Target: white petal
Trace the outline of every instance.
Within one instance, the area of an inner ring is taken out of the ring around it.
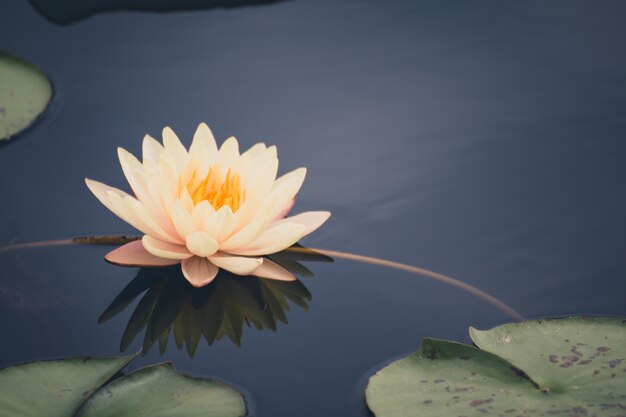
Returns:
[[[179,236],[183,239],[187,239],[188,235],[189,235],[197,231],[198,229],[195,224],[192,217],[187,210],[184,204],[181,200],[176,200],[172,206],[172,220],[176,230]]]
[[[142,244],[147,251],[155,256],[170,259],[180,259],[178,260],[186,259],[192,256],[185,246],[172,244],[161,241],[146,234],[142,239]]]
[[[166,151],[160,154],[158,176],[152,180],[156,183],[155,189],[155,195],[158,197],[165,212],[166,216],[171,217],[171,210],[176,199],[180,198],[180,194],[178,188],[178,173],[170,155]]]
[[[228,252],[229,251],[243,246],[248,244],[260,236],[265,229],[267,222],[263,217],[258,217],[228,238],[220,244],[220,250]]]
[[[226,173],[227,169],[239,158],[239,146],[237,141],[235,137],[230,137],[224,142],[220,148],[217,162],[222,170],[223,173]]]
[[[214,215],[215,211],[211,204],[207,200],[203,200],[197,205],[193,208],[192,215],[193,220],[198,230],[203,228],[204,224],[208,222]]]
[[[261,199],[268,195],[272,188],[278,171],[278,159],[275,157],[264,157],[250,162],[250,172],[242,177],[242,182],[245,188],[249,190],[248,192],[250,198],[257,198]]]
[[[306,234],[307,226],[301,224],[289,222],[281,222],[267,228],[257,239],[247,245],[229,251],[229,253],[250,256],[255,256],[271,254],[287,248],[295,243]]]
[[[270,208],[275,201],[275,197],[268,196],[274,182],[278,168],[278,161],[274,159],[263,162],[264,164],[256,168],[252,175],[252,179],[244,186],[246,190],[247,196],[246,200],[236,213],[236,221],[234,231],[238,231],[252,220],[252,218],[261,216],[265,219],[272,220],[268,217],[271,213]],[[264,210],[260,209],[261,203],[264,203]]]
[[[182,202],[183,202],[184,206],[188,212],[192,211],[194,207],[194,203],[186,188],[183,188],[180,193],[179,197]]]
[[[190,158],[195,161],[200,179],[204,177],[208,171],[208,168],[214,164],[217,160],[218,150],[214,137],[210,129],[205,123],[201,123],[198,127],[194,135],[189,151]]]
[[[281,186],[285,183],[293,181],[299,182],[301,185],[306,176],[307,169],[305,167],[301,167],[289,172],[289,173],[283,175],[276,180],[274,184],[274,189]]]
[[[88,179],[85,179],[86,184],[102,204],[123,220],[135,228],[146,234],[152,234],[157,235],[163,240],[178,243],[180,239],[165,232],[151,217],[143,205],[133,197],[122,191],[99,182]]]
[[[290,272],[283,267],[272,261],[266,258],[265,257],[262,264],[254,270],[251,274],[259,277],[283,281],[295,281],[297,278]]]
[[[153,199],[153,193],[150,189],[151,184],[143,166],[134,156],[122,148],[118,148],[118,157],[124,173],[137,199],[142,202],[159,224],[171,234],[173,231],[172,225],[161,206],[159,199]]]
[[[218,267],[238,275],[248,275],[264,262],[262,258],[250,258],[230,255],[219,252],[218,253],[208,258],[212,263]]]
[[[203,224],[203,229],[208,235],[213,237],[218,242],[222,242],[232,233],[235,223],[235,218],[229,206],[223,206]]]
[[[162,145],[157,141],[149,135],[145,135],[143,141],[142,145],[142,149],[143,165],[150,168],[155,169],[158,167],[158,163],[160,156],[164,149]]]
[[[274,206],[270,211],[266,206],[266,202],[262,203],[260,210],[266,212],[269,219],[276,218],[295,197],[301,187],[306,175],[306,168],[299,168],[277,179],[268,197],[275,197]]]
[[[203,257],[207,257],[216,253],[218,249],[218,244],[215,239],[214,239],[203,231],[197,231],[187,236],[186,245],[188,250],[192,253],[197,256]]]
[[[184,242],[177,233],[170,233],[159,224],[141,202],[130,196],[120,196],[113,192],[109,192],[108,195],[110,201],[126,216],[126,220],[132,225],[144,233],[151,235],[163,241],[176,244]]]
[[[300,224],[306,226],[307,228],[305,235],[307,235],[311,233],[317,229],[327,221],[332,214],[328,211],[309,211],[311,212],[306,212],[293,216],[285,218],[276,222],[272,223],[272,225],[276,225],[282,222],[292,222]]]
[[[137,267],[152,266],[168,266],[180,263],[180,260],[163,258],[155,256],[145,250],[140,239],[126,244],[108,253],[105,257],[107,261],[116,265]]]
[[[210,283],[218,273],[219,269],[205,258],[194,256],[182,261],[182,272],[186,279],[195,287],[201,287]]]
[[[274,220],[279,220],[285,218],[289,213],[295,204],[295,200],[297,200],[294,198],[287,204],[277,216]]]
[[[85,178],[85,182],[87,186],[90,190],[103,205],[119,217],[126,221],[123,216],[118,213],[116,208],[109,199],[108,194],[110,192],[116,193],[121,196],[128,195],[128,194],[120,190],[97,181]]]
[[[165,152],[171,156],[176,168],[179,173],[183,171],[187,164],[188,158],[188,154],[186,148],[182,144],[176,135],[170,127],[165,127],[162,133],[163,137],[163,141]]]

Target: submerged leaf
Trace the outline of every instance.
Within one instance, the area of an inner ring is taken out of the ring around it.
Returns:
[[[150,11],[163,12],[181,10],[187,10],[236,7],[277,2],[282,0],[185,0],[173,1],[151,0],[105,0],[95,1],[73,0],[29,0],[36,10],[49,20],[55,23],[64,25],[74,23],[98,13],[111,11],[124,10]]]

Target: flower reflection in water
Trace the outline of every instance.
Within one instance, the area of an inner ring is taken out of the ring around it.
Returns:
[[[209,345],[227,336],[234,344],[241,345],[244,325],[261,329],[268,328],[276,331],[278,322],[287,323],[286,311],[290,308],[289,301],[307,311],[311,295],[301,281],[283,281],[264,279],[252,276],[239,276],[222,270],[213,282],[203,288],[195,288],[183,277],[179,266],[140,269],[137,275],[119,294],[99,318],[99,323],[103,323],[125,310],[137,297],[141,297],[129,321],[122,337],[120,348],[124,352],[144,328],[143,355],[147,354],[158,341],[160,353],[164,354],[171,334],[178,349],[185,347],[190,357],[194,356],[197,346],[203,337]],[[332,258],[316,253],[300,253],[284,251],[271,256],[272,260],[298,276],[313,276],[312,272],[300,261],[313,261],[332,262]]]

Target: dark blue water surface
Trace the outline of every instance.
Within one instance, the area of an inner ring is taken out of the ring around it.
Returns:
[[[302,244],[383,257],[449,274],[493,294],[528,317],[583,314],[626,316],[626,4],[619,2],[543,2],[494,1],[475,4],[439,2],[355,0],[299,0],[256,7],[161,14],[126,12],[102,14],[69,26],[56,26],[38,15],[26,1],[4,0],[0,6],[0,47],[41,65],[55,83],[56,95],[47,114],[34,127],[0,149],[0,244],[99,234],[134,234],[132,229],[101,206],[84,185],[85,176],[127,189],[116,155],[118,145],[139,155],[143,134],[157,135],[168,124],[188,143],[198,123],[205,120],[220,140],[234,134],[246,148],[259,141],[278,145],[282,173],[303,165],[310,169],[295,210],[331,209],[333,218]],[[293,305],[277,332],[245,328],[241,348],[225,339],[209,346],[201,341],[193,358],[170,342],[164,355],[154,348],[132,368],[168,359],[185,372],[223,379],[244,388],[253,417],[368,416],[362,392],[369,375],[385,361],[415,350],[424,336],[467,341],[467,326],[486,328],[511,320],[506,314],[468,293],[407,273],[337,259],[335,263],[307,263],[316,276],[301,279],[311,295],[308,311]],[[0,254],[0,367],[32,360],[79,355],[115,355],[134,304],[101,325],[97,318],[138,272],[104,263],[107,247],[80,246],[36,249]],[[128,350],[141,347],[140,335]]]

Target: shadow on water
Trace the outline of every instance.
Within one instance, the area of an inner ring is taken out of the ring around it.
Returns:
[[[240,276],[221,270],[215,280],[205,287],[197,288],[189,284],[182,273],[180,266],[153,268],[141,268],[134,279],[121,291],[99,318],[99,324],[108,321],[126,309],[135,299],[141,295],[122,336],[120,348],[124,352],[144,329],[143,352],[145,356],[157,342],[160,353],[164,355],[171,335],[179,351],[184,348],[192,359],[202,338],[210,345],[226,337],[238,346],[241,346],[244,326],[276,331],[278,322],[288,323],[286,312],[290,310],[290,302],[307,311],[312,295],[301,281],[280,281],[248,276]],[[331,258],[311,252],[303,254],[283,252],[271,256],[272,260],[298,276],[313,276],[311,272],[300,260],[330,262]]]
[[[87,2],[80,0],[28,0],[31,4],[40,14],[53,23],[64,25],[75,23],[101,12],[122,11],[146,11],[161,12],[184,11],[219,8],[234,8],[246,6],[277,3],[286,0],[180,0],[168,2],[149,0],[108,0],[93,2]]]

